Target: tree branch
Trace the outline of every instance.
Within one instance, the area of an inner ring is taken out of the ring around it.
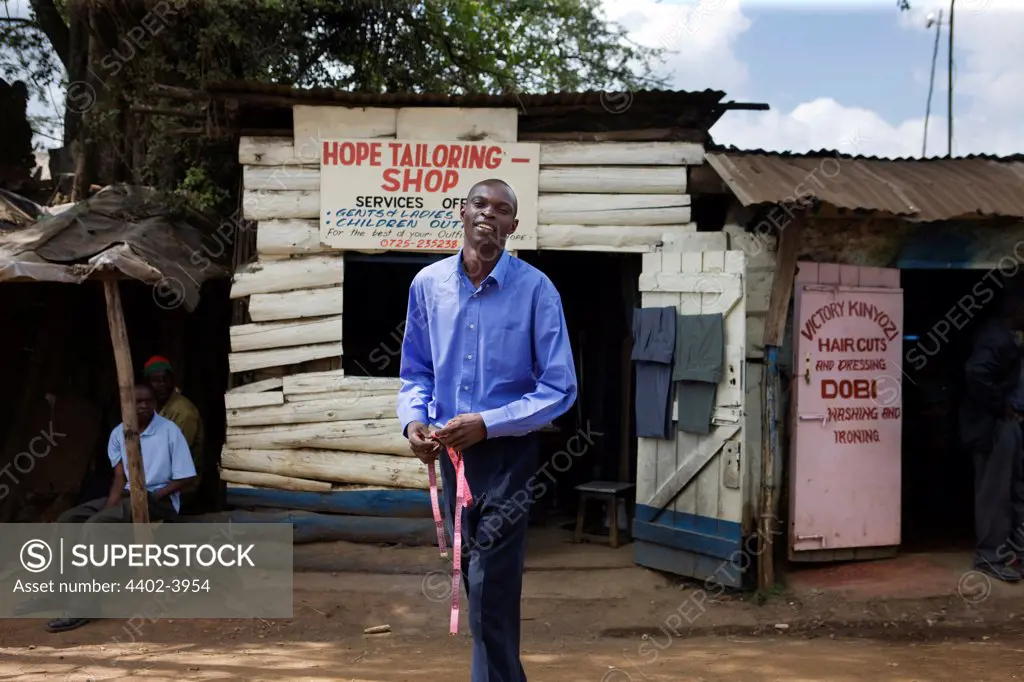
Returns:
[[[69,70],[70,56],[70,32],[68,27],[56,6],[54,0],[30,0],[29,4],[35,14],[35,24],[47,37],[58,57],[64,66],[66,71]]]

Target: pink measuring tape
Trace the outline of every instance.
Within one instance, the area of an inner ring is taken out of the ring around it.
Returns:
[[[472,504],[472,497],[466,480],[462,453],[450,448],[446,448],[456,472],[456,500],[453,524],[453,569],[451,595],[450,634],[455,636],[458,632],[459,612],[459,602],[461,582],[461,561],[462,541],[461,532],[462,510]],[[448,557],[444,536],[444,529],[439,508],[436,468],[436,460],[428,466],[431,503],[437,533],[440,555],[443,559]],[[431,437],[436,437],[436,433],[432,433]]]

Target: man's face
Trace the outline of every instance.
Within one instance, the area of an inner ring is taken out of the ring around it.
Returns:
[[[174,388],[174,380],[172,375],[164,371],[160,371],[154,373],[149,376],[149,381],[152,386],[155,397],[161,401],[166,401],[170,396]]]
[[[142,423],[148,423],[152,418],[156,409],[156,401],[153,392],[149,387],[143,386],[136,386],[135,391],[136,413],[138,420]]]
[[[493,254],[495,258],[504,247],[507,236],[514,233],[519,222],[516,218],[515,200],[508,188],[499,184],[483,184],[473,189],[461,210],[461,216],[463,221],[466,245],[486,257]]]

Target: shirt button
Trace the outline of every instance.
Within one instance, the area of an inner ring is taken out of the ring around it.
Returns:
[[[469,389],[469,387],[467,386],[463,386],[463,389],[468,391]]]
[[[469,328],[472,329],[476,328],[475,327],[475,325],[473,324],[469,324]]]
[[[474,357],[470,354],[466,356],[467,361],[468,360],[472,360],[472,357]]]

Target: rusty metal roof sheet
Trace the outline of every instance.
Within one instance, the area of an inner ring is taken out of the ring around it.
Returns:
[[[825,150],[803,154],[727,150],[707,152],[707,160],[743,205],[791,203],[802,197],[814,199],[841,209],[878,212],[901,216],[914,221],[926,222],[978,216],[1024,218],[1024,156],[975,156],[955,158],[899,159],[842,155],[838,152]]]
[[[229,81],[207,84],[204,89],[212,95],[224,97],[255,98],[262,96],[267,103],[273,99],[294,100],[294,104],[328,104],[354,106],[430,106],[477,107],[516,106],[527,110],[532,107],[567,107],[587,105],[604,105],[623,109],[627,103],[638,106],[713,106],[718,104],[726,93],[722,91],[708,89],[701,91],[644,90],[626,92],[608,92],[602,91],[531,93],[515,92],[499,94],[475,94],[453,95],[435,93],[393,92],[374,93],[345,91],[328,88],[297,88],[282,84],[246,81]],[[723,103],[721,106],[751,108],[750,104]]]

